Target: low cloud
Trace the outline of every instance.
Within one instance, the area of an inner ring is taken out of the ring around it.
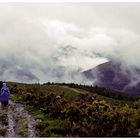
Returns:
[[[8,18],[4,17],[4,20],[1,16],[0,29],[0,72],[1,80],[15,81],[26,82],[45,82],[49,81],[58,82],[72,82],[88,84],[92,84],[95,82],[86,79],[81,73],[81,72],[92,68],[102,63],[106,62],[110,60],[123,64],[125,68],[121,70],[125,71],[126,66],[130,68],[133,67],[140,68],[140,54],[139,56],[140,48],[140,35],[132,30],[119,28],[107,28],[99,26],[99,27],[90,26],[89,28],[85,28],[79,27],[74,24],[59,20],[52,20],[42,17],[31,17],[15,15],[13,13],[13,17]],[[132,71],[132,76],[134,74]]]

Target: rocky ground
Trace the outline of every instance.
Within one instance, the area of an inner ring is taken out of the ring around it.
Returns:
[[[5,137],[10,138],[14,137],[18,138],[23,137],[36,137],[36,133],[35,126],[37,122],[33,115],[32,115],[25,109],[23,105],[16,103],[10,100],[8,106],[4,108],[0,105],[0,137]]]

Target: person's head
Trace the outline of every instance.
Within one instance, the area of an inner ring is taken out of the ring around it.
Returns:
[[[6,87],[7,86],[5,82],[3,83],[3,87]]]

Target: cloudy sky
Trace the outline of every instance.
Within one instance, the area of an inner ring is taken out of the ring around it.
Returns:
[[[87,81],[81,76],[81,72],[92,68],[100,64],[111,60],[123,63],[128,66],[134,66],[140,68],[140,47],[140,3],[111,3],[105,2],[107,3],[0,3],[0,74],[1,80],[25,82],[45,82],[49,81],[60,82],[77,82],[81,83]]]

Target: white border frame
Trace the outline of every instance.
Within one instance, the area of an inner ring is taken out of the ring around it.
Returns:
[[[0,0],[0,2],[9,3],[14,2],[21,3],[25,2],[26,3],[36,2],[34,3],[38,2],[36,3],[49,3],[47,2],[52,3],[63,3],[61,2],[70,3],[78,3],[76,2],[80,3],[78,2],[82,3],[80,2],[85,3],[94,2],[98,3],[111,2],[115,3],[114,2],[116,3],[117,1],[117,3],[120,2],[133,2],[131,3],[136,2],[140,2],[140,0]]]

